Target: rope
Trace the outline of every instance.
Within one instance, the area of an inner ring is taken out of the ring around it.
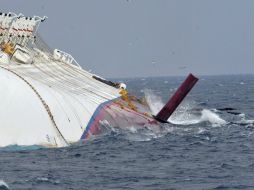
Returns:
[[[41,102],[47,113],[53,125],[57,131],[58,135],[60,135],[60,136],[66,145],[68,145],[68,142],[67,141],[62,134],[59,129],[55,121],[52,113],[49,107],[45,101],[34,87],[31,83],[30,83],[24,78],[15,72],[9,69],[2,66],[0,66],[1,68],[6,70],[10,72],[18,77],[28,85],[33,91],[37,96]],[[57,143],[56,144],[57,146]]]

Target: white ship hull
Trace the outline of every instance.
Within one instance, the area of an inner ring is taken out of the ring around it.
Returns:
[[[0,59],[0,146],[14,145],[40,145],[52,147],[60,147],[67,146],[73,143],[82,142],[92,136],[101,133],[104,126],[117,127],[143,127],[149,125],[160,127],[159,122],[166,122],[169,117],[194,85],[198,79],[190,75],[173,97],[154,118],[151,114],[148,105],[135,97],[128,95],[125,84],[111,82],[82,69],[72,56],[62,51],[55,49],[54,51],[50,50],[36,32],[40,22],[44,21],[46,17],[41,18],[36,16],[30,18],[10,13],[6,14],[0,13],[0,40],[1,44]]]
[[[97,107],[102,103],[119,97],[119,90],[115,88],[102,83],[92,78],[92,74],[86,72],[74,66],[59,62],[50,62],[41,64],[37,63],[25,65],[11,64],[0,64],[0,96],[1,102],[0,113],[0,146],[13,144],[26,145],[37,144],[41,144],[49,146],[65,146],[71,143],[79,141],[88,123]]]

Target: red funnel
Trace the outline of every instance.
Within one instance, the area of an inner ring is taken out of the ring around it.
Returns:
[[[155,119],[161,122],[167,122],[168,119],[176,109],[185,97],[190,91],[198,80],[195,76],[190,73],[189,75],[177,90],[175,93],[169,100],[166,104],[155,117]]]

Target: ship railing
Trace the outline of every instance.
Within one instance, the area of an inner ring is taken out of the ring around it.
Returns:
[[[82,68],[74,58],[73,56],[61,50],[57,49],[55,49],[53,53],[53,56],[55,60],[62,61],[66,63],[76,65],[77,67],[81,69]]]
[[[21,14],[17,15],[13,13],[0,13],[0,42],[5,41],[10,41],[15,44],[17,43],[23,46],[25,46],[30,42],[34,42],[37,31],[41,22],[45,21],[48,17],[44,16],[44,17],[35,16],[31,17],[25,17]]]
[[[7,13],[0,13],[0,40],[1,42],[4,41],[8,40],[8,37],[9,31],[12,25],[15,20],[16,19],[21,16],[22,16],[22,14],[16,15],[15,13],[9,12]]]

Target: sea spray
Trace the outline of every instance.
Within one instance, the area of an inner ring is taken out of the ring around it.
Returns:
[[[9,190],[9,187],[6,182],[0,179],[0,190]]]
[[[205,109],[201,111],[202,115],[201,114],[200,122],[206,121],[210,122],[213,126],[221,126],[226,124],[227,122],[221,118],[215,113],[209,110]]]
[[[164,105],[162,100],[161,97],[160,97],[156,95],[155,94],[151,89],[145,89],[144,91],[146,102],[147,100],[147,104],[148,104],[153,115],[157,115],[158,112],[162,109],[163,105]]]
[[[220,117],[219,115],[210,110],[206,109],[197,109],[201,111],[198,111],[195,109],[196,103],[194,102],[188,102],[184,101],[168,120],[171,123],[177,125],[190,125],[197,124],[203,122],[208,122],[212,124],[212,126],[221,126],[226,124],[227,122],[221,118]],[[146,100],[148,104],[153,115],[156,115],[164,105],[162,100],[161,97],[157,96],[152,90],[146,89],[144,91]]]

